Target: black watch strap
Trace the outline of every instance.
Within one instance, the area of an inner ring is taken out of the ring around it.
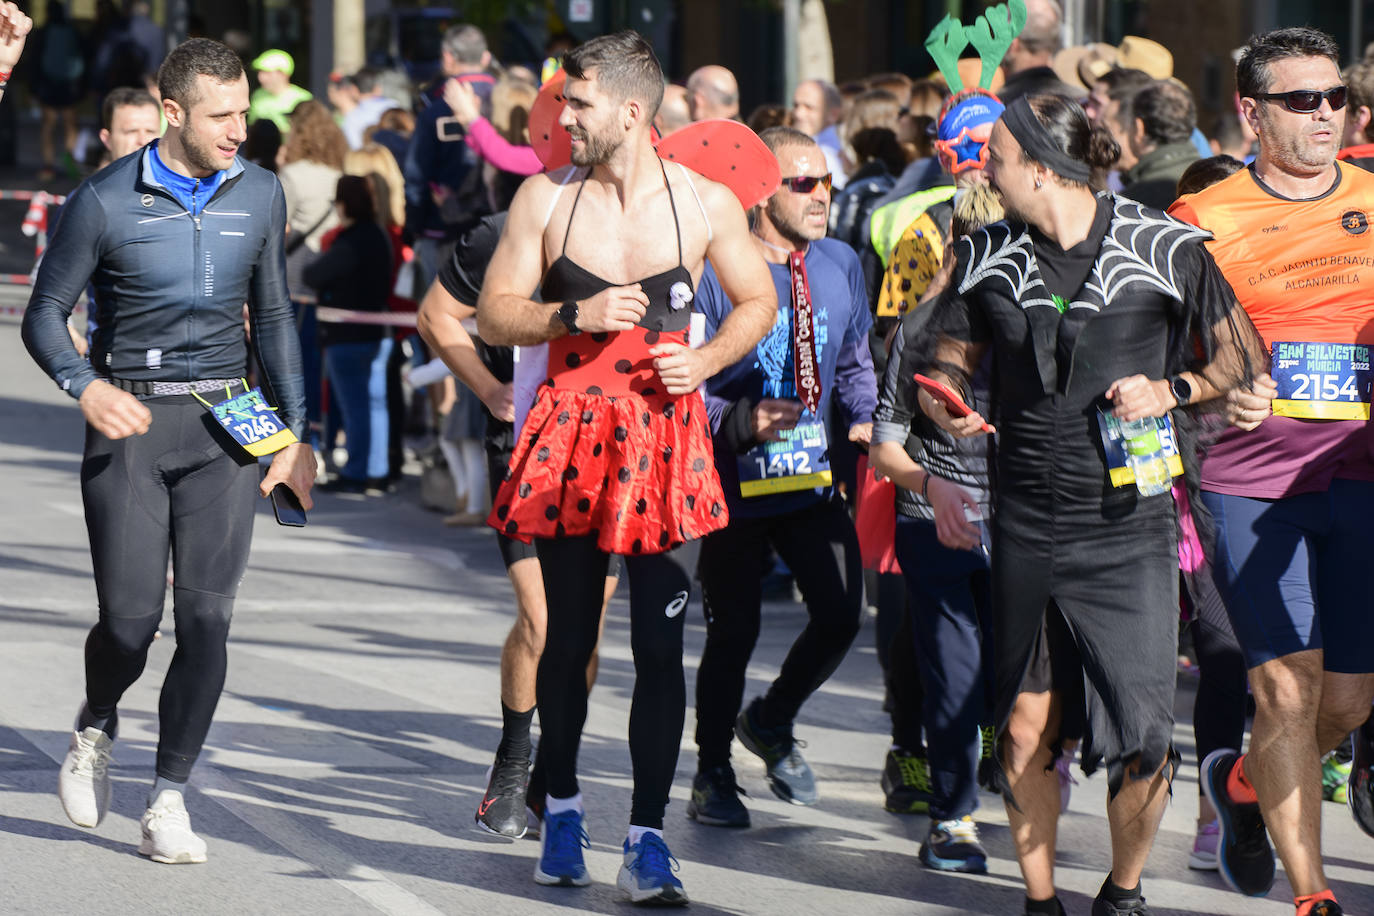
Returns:
[[[570,300],[563,303],[557,311],[557,315],[566,328],[569,335],[577,335],[581,332],[577,325],[577,321],[580,311],[577,301]]]

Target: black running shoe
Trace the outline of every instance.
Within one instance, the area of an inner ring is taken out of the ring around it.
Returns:
[[[885,798],[885,809],[891,813],[906,814],[927,814],[932,796],[928,761],[923,751],[919,754],[900,749],[890,749],[887,753],[880,782]]]
[[[1138,893],[1130,900],[1114,903],[1106,899],[1107,882],[1105,881],[1093,903],[1090,916],[1149,916],[1150,912],[1142,895]]]
[[[747,828],[751,825],[749,813],[738,797],[745,792],[737,785],[734,771],[728,764],[699,771],[694,777],[691,795],[686,811],[688,817],[704,825],[732,828]]]
[[[1353,733],[1353,754],[1346,795],[1347,804],[1356,823],[1367,834],[1374,837],[1374,715]]]
[[[736,719],[735,732],[745,747],[765,761],[767,782],[775,795],[784,801],[807,806],[816,804],[819,798],[813,772],[799,751],[799,743],[793,738],[791,724],[782,727],[764,728],[758,722],[758,711],[763,699],[756,697]]]
[[[1335,901],[1327,900],[1321,900],[1309,910],[1309,916],[1344,916],[1344,912],[1340,905]]]
[[[1257,803],[1239,803],[1232,800],[1227,789],[1228,777],[1239,756],[1234,750],[1220,749],[1208,755],[1201,765],[1201,780],[1204,791],[1218,814],[1219,836],[1217,853],[1218,869],[1226,883],[1239,893],[1249,896],[1265,896],[1275,881],[1275,856]]]
[[[498,756],[491,769],[486,791],[474,817],[478,826],[487,832],[513,838],[519,838],[525,835],[527,827],[525,808],[529,776],[530,760],[524,757],[504,757]]]
[[[527,827],[526,837],[533,839],[540,839],[545,811],[546,797],[546,782],[542,760],[536,750],[534,763],[531,769],[525,800]]]

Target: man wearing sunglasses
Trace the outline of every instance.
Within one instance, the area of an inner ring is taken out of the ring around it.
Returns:
[[[1367,440],[1370,392],[1368,353],[1374,345],[1374,269],[1369,258],[1369,219],[1374,210],[1374,176],[1336,159],[1345,127],[1347,93],[1338,68],[1338,46],[1328,35],[1296,27],[1256,37],[1238,60],[1237,81],[1244,116],[1259,137],[1260,151],[1251,167],[1175,205],[1173,214],[1216,233],[1209,247],[1272,354],[1272,378],[1262,377],[1251,396],[1235,403],[1245,424],[1263,420],[1253,431],[1228,430],[1210,450],[1202,469],[1203,501],[1217,523],[1214,574],[1246,658],[1256,711],[1248,754],[1217,750],[1202,763],[1202,785],[1220,814],[1219,871],[1231,886],[1245,895],[1266,895],[1274,880],[1275,864],[1265,828],[1284,863],[1299,916],[1341,914],[1323,871],[1320,849],[1321,758],[1367,719],[1374,694],[1374,618],[1368,612],[1368,558],[1374,550],[1374,461]]]
[[[877,384],[867,343],[871,320],[857,256],[846,244],[826,237],[831,181],[820,145],[799,130],[778,127],[760,134],[779,161],[783,185],[751,215],[755,246],[768,264],[778,297],[778,316],[771,330],[743,359],[708,380],[704,396],[712,427],[715,461],[730,514],[730,525],[704,539],[699,568],[707,619],[707,638],[697,678],[697,741],[700,757],[687,814],[704,825],[749,827],[729,757],[733,735],[765,762],[768,785],[779,799],[808,806],[818,801],[814,775],[793,738],[793,723],[802,705],[838,667],[858,632],[862,602],[862,573],[859,543],[845,504],[832,486],[828,441],[831,409],[838,409],[850,442],[868,443]],[[809,619],[766,693],[742,710],[747,667],[761,628],[761,572],[769,544],[788,565],[804,597]],[[704,315],[709,339],[733,309],[709,265],[698,289],[696,306]]]

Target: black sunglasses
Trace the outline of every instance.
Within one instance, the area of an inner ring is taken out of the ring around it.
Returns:
[[[1270,93],[1258,94],[1254,98],[1272,101],[1282,101],[1288,110],[1295,113],[1312,113],[1319,110],[1323,99],[1329,102],[1332,111],[1340,110],[1347,104],[1348,88],[1342,85],[1324,91],[1310,90],[1296,90],[1280,93]]]
[[[832,174],[828,173],[820,177],[804,176],[781,178],[781,185],[795,192],[807,194],[811,193],[818,183],[822,184],[828,193],[832,187]]]

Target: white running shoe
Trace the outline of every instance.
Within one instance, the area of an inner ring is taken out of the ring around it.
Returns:
[[[153,861],[169,864],[186,864],[203,863],[207,861],[207,847],[205,842],[192,831],[189,816],[180,792],[168,788],[161,792],[141,817],[142,840],[139,847],[139,854],[150,857]]]
[[[72,822],[82,827],[95,827],[103,820],[110,806],[112,790],[108,769],[111,759],[113,739],[102,730],[93,726],[74,733],[59,775],[58,794],[65,812]]]

